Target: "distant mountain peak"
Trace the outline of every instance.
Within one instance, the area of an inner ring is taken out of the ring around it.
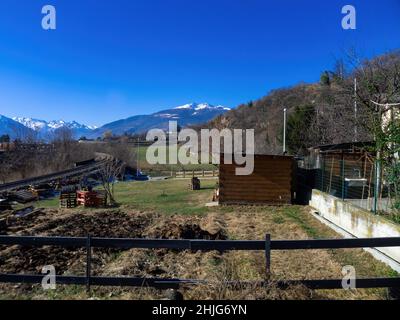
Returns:
[[[63,120],[57,120],[47,121],[33,118],[25,117],[15,117],[11,119],[26,127],[27,128],[32,130],[38,133],[40,138],[48,138],[49,134],[51,134],[56,130],[62,128],[67,128],[71,130],[75,138],[78,138],[84,135],[90,134],[93,130],[97,129],[97,127],[81,124],[75,121],[68,122]]]
[[[191,103],[187,104],[173,108],[176,110],[193,110],[197,111],[204,110],[223,110],[227,111],[231,109],[230,108],[219,105],[217,106],[212,105],[208,103]]]
[[[81,124],[75,121],[68,122],[63,120],[54,120],[47,122],[48,121],[33,118],[23,117],[14,117],[13,120],[18,122],[31,129],[38,131],[46,129],[52,131],[60,128],[65,127],[72,129],[84,129],[93,130],[97,128],[97,127]]]
[[[173,108],[177,110],[188,109],[193,109],[193,107],[194,103],[189,103],[191,104],[187,104],[180,106]]]
[[[2,115],[0,115],[0,136],[3,135],[8,135],[13,139],[19,138],[17,139],[19,139],[29,135],[34,132],[20,123],[12,119]]]
[[[96,138],[102,136],[104,132],[109,131],[116,135],[120,135],[126,133],[131,134],[144,133],[151,129],[155,129],[168,130],[168,125],[169,121],[177,121],[181,127],[185,127],[205,123],[232,109],[220,105],[216,106],[207,103],[197,103],[193,102],[169,109],[164,110],[148,115],[138,115],[125,119],[123,119],[109,123],[93,131],[93,134],[89,137]]]
[[[25,126],[26,127],[35,131],[39,131],[46,127],[47,125],[47,123],[45,121],[37,119],[26,117],[14,117],[13,120]]]

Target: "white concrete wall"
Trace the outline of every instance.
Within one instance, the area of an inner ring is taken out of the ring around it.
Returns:
[[[310,205],[319,212],[320,216],[338,226],[358,238],[370,238],[393,237],[400,237],[400,225],[394,223],[382,217],[376,215],[330,195],[317,190],[313,190]],[[400,248],[396,247],[392,247],[390,248],[376,248],[380,251],[399,263],[400,263]]]

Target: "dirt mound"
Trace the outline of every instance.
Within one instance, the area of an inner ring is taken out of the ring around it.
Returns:
[[[137,238],[141,238],[143,230],[151,223],[151,219],[149,215],[133,213],[133,214],[124,213],[117,211],[99,211],[79,213],[72,213],[65,215],[60,211],[61,217],[55,219],[52,210],[47,217],[41,217],[37,221],[26,220],[22,220],[18,226],[13,228],[15,233],[21,235],[83,237],[89,234],[94,237]],[[49,247],[37,248],[25,246],[11,247],[0,247],[0,271],[10,273],[29,272],[40,273],[43,266],[48,265],[55,265],[57,274],[72,270],[77,274],[83,273],[85,264],[85,249],[73,249],[57,247]],[[96,249],[93,259],[94,270],[102,267],[115,253],[120,252],[120,250],[110,249]]]
[[[127,237],[132,238],[141,238],[143,229],[147,227],[151,220],[150,215],[132,214],[123,213],[117,210],[115,211],[97,211],[89,213],[87,212],[77,213],[45,221],[31,228],[26,228],[19,233],[24,234],[40,235],[55,236],[64,236],[83,237],[89,234],[94,237],[112,237],[123,238]]]
[[[23,246],[16,248],[9,248],[0,253],[0,268],[1,272],[12,273],[27,273],[40,274],[43,267],[47,265],[53,265],[56,269],[56,274],[62,274],[68,270],[75,269],[77,275],[84,273],[85,257],[85,253],[82,249],[70,250],[58,247],[51,247],[35,248]]]
[[[200,224],[200,228],[205,231],[206,231],[210,234],[215,236],[219,239],[226,239],[226,230],[225,232],[226,226],[225,224],[218,216],[211,214],[201,220]]]
[[[227,239],[226,233],[222,226],[211,219],[206,220],[196,217],[190,217],[174,216],[167,219],[162,219],[148,229],[145,236],[149,238],[174,239],[193,239],[216,240],[223,240]]]
[[[49,210],[34,219],[21,219],[9,234],[44,236],[84,237],[88,234],[94,237],[133,238],[189,239],[222,240],[227,239],[224,225],[214,216],[201,217],[185,216],[169,216],[154,214],[145,214],[134,212],[123,212],[119,210],[74,211]],[[58,274],[70,273],[79,275],[85,272],[85,249],[53,247],[43,247],[39,248],[24,246],[0,247],[0,272],[13,273],[29,273],[40,274],[44,265],[54,265]],[[161,262],[164,256],[169,251],[163,250],[156,250],[152,253],[147,250],[141,259],[136,262],[140,265],[134,266],[135,272],[139,271],[152,276],[162,276],[170,273],[169,266]],[[120,253],[127,250],[107,249],[94,249],[92,258],[94,274],[101,273],[103,268]],[[149,255],[154,254],[158,264],[150,263]]]

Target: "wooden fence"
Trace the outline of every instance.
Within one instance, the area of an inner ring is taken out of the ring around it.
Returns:
[[[184,178],[203,177],[218,177],[219,173],[219,171],[217,170],[184,170],[182,171],[178,171],[173,173],[173,176],[177,178]]]
[[[400,247],[400,238],[341,239],[311,240],[271,240],[270,235],[266,235],[265,240],[260,241],[246,240],[242,241],[234,240],[177,240],[155,239],[122,239],[82,237],[78,238],[54,237],[0,236],[0,245],[11,246],[15,245],[40,247],[45,246],[56,246],[72,248],[86,248],[86,276],[56,276],[56,283],[70,285],[85,285],[89,292],[91,286],[117,286],[140,287],[152,287],[162,289],[177,289],[184,285],[207,284],[207,280],[196,280],[126,277],[104,277],[92,276],[91,270],[92,248],[140,249],[159,249],[205,251],[218,251],[222,252],[235,250],[256,251],[265,251],[266,276],[264,281],[227,281],[226,285],[240,288],[244,285],[268,285],[271,265],[271,250],[303,250],[357,248],[390,247]],[[321,280],[285,280],[273,283],[283,289],[296,285],[303,285],[311,289],[342,289],[342,279],[325,279]],[[400,288],[400,277],[378,278],[356,279],[356,288]],[[45,275],[7,274],[0,273],[0,283],[41,283]]]

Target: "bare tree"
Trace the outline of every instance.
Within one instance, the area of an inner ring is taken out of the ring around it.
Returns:
[[[103,139],[106,140],[110,140],[113,136],[113,134],[111,130],[108,130],[104,132],[103,135]]]
[[[357,125],[367,130],[373,137],[382,134],[383,127],[383,116],[385,112],[390,111],[380,107],[379,105],[390,105],[400,102],[400,51],[396,51],[368,60],[362,60],[354,53],[348,55],[348,63],[353,69],[351,75],[339,83],[342,89],[341,96],[346,97],[348,101],[350,97],[354,97],[354,88],[353,81],[357,78],[358,86],[356,94],[359,109],[357,120]]]
[[[67,127],[61,127],[57,129],[56,129],[53,134],[53,141],[54,143],[65,144],[69,144],[73,141],[74,141],[73,133],[71,129]]]
[[[38,143],[39,139],[39,135],[37,131],[23,127],[18,126],[12,129],[13,133],[12,136],[14,136],[14,140],[17,140],[24,143],[33,144]]]
[[[10,170],[12,169],[12,166],[10,161],[5,161],[8,160],[5,155],[1,154],[0,155],[0,162],[2,163],[0,167],[0,182],[2,183],[6,183],[8,179],[10,174]]]
[[[121,161],[117,159],[113,158],[113,159],[107,162],[101,169],[99,173],[100,175],[102,185],[106,193],[110,206],[116,206],[117,204],[114,194],[114,186],[116,181],[118,177],[122,176],[125,168],[125,164]]]

